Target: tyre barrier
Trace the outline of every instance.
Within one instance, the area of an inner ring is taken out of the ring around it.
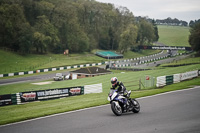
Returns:
[[[156,85],[157,87],[161,87],[175,83],[178,83],[182,81],[194,78],[200,76],[200,70],[194,70],[196,71],[191,71],[183,73],[175,74],[174,75],[162,76],[157,77],[157,81]]]

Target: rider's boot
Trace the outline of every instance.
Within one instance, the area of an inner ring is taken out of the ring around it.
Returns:
[[[128,105],[124,104],[124,112],[127,112],[127,106]]]
[[[134,99],[133,104],[135,107],[137,104],[137,103]]]

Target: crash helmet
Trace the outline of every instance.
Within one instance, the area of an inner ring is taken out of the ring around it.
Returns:
[[[116,84],[118,80],[117,81],[117,77],[112,77],[111,80],[111,84],[114,85]]]

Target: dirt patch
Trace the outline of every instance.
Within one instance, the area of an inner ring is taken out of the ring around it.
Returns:
[[[42,85],[53,84],[51,83],[56,81],[47,81],[49,82],[44,82],[32,83],[30,84],[38,85]]]

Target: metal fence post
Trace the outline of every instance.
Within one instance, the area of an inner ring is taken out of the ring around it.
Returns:
[[[139,80],[139,90],[141,90],[141,77]]]

